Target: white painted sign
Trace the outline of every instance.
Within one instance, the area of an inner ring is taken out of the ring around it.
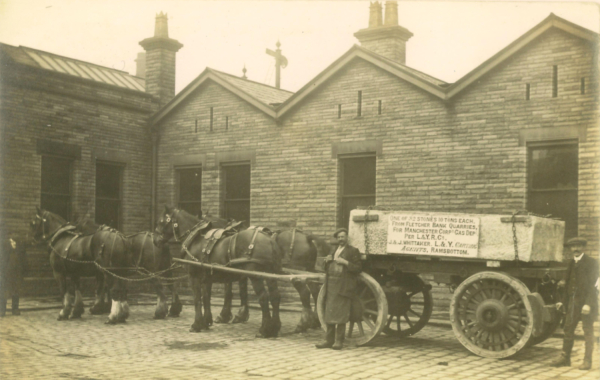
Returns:
[[[461,257],[472,258],[477,257],[479,237],[479,218],[462,215],[441,214],[431,215],[407,214],[389,214],[387,250],[388,253],[410,254],[420,255]]]

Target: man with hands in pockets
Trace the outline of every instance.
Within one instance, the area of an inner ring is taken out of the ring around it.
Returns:
[[[340,228],[332,235],[338,240],[338,247],[331,250],[333,251],[325,260],[325,265],[326,277],[324,286],[325,288],[325,308],[324,317],[327,329],[325,341],[315,346],[319,349],[324,348],[331,348],[335,350],[341,350],[345,336],[346,324],[349,321],[351,309],[352,299],[355,295],[358,279],[358,275],[362,269],[360,253],[358,249],[348,244],[348,230],[344,228]]]

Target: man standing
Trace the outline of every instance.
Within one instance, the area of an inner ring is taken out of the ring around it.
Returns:
[[[560,281],[558,285],[563,291],[562,300],[555,305],[560,310],[565,305],[566,317],[565,315],[563,350],[560,357],[550,364],[555,367],[570,366],[570,357],[574,342],[574,331],[581,320],[584,333],[585,343],[585,354],[583,363],[578,369],[587,371],[591,368],[594,339],[593,325],[598,315],[598,301],[599,273],[598,262],[593,258],[587,255],[583,251],[587,243],[586,239],[579,237],[574,237],[564,245],[569,248],[572,255],[564,281]]]
[[[15,236],[8,234],[3,228],[0,232],[0,317],[4,317],[7,309],[7,300],[9,296],[12,298],[12,315],[20,315],[19,305],[20,291],[22,287],[23,278],[28,268],[25,246],[23,242],[16,240]]]
[[[333,235],[337,240],[339,245],[334,252],[327,256],[325,265],[326,277],[324,286],[325,288],[325,310],[324,317],[327,329],[325,342],[316,345],[316,348],[331,348],[337,350],[342,349],[345,334],[346,324],[350,317],[352,299],[355,295],[358,279],[358,274],[361,270],[361,263],[360,252],[354,247],[347,244],[348,232],[346,228],[339,228]]]

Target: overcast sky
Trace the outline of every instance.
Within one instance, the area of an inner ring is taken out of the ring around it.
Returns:
[[[138,42],[153,35],[155,15],[162,11],[168,14],[170,36],[185,45],[177,55],[177,91],[181,90],[207,67],[242,76],[242,67],[246,65],[249,79],[274,85],[274,59],[264,53],[266,48],[275,49],[275,43],[280,40],[283,53],[290,63],[282,72],[282,87],[295,92],[355,44],[359,43],[352,34],[368,25],[369,1],[217,1],[173,0],[169,1],[145,0],[0,0],[0,42],[29,47],[135,73],[135,55],[143,50]],[[399,23],[414,34],[407,44],[407,65],[448,82],[454,82],[533,27],[551,13],[598,33],[600,16],[598,5],[592,2],[459,2],[399,1]]]

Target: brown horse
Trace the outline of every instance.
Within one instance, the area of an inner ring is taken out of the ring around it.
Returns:
[[[64,308],[59,313],[58,320],[80,318],[84,311],[80,287],[80,277],[97,277],[96,299],[91,311],[97,311],[102,309],[105,286],[111,289],[112,301],[112,307],[106,323],[112,324],[125,321],[129,314],[129,309],[126,299],[126,287],[123,280],[107,275],[101,268],[126,266],[130,256],[124,237],[114,230],[103,228],[91,234],[84,234],[78,231],[76,226],[70,224],[57,214],[37,208],[35,219],[31,223],[31,234],[34,243],[48,243],[50,261],[54,276],[58,281]],[[66,277],[70,278],[75,287],[74,296],[67,287]],[[123,273],[118,269],[113,269],[113,273],[119,275]]]
[[[274,233],[273,238],[284,253],[282,264],[283,268],[311,272],[315,272],[315,266],[318,256],[323,257],[329,254],[330,246],[327,241],[320,237],[300,230],[295,228]],[[302,305],[302,311],[300,320],[294,332],[299,333],[307,331],[310,328],[319,328],[320,324],[317,312],[317,300],[321,285],[314,282],[294,282],[293,284],[299,294]],[[314,310],[311,306],[311,294],[314,301]]]
[[[182,210],[165,207],[165,212],[157,223],[156,233],[162,236],[161,244],[172,238],[179,242],[183,240],[182,249],[182,255],[188,259],[206,263],[233,267],[256,272],[281,273],[281,252],[278,246],[270,237],[255,230],[245,230],[219,240],[214,245],[209,252],[205,252],[208,242],[203,236],[211,227],[211,223],[197,218]],[[189,272],[192,289],[194,293],[195,319],[189,331],[196,332],[207,329],[212,319],[212,315],[210,307],[210,294],[212,283],[217,282],[231,282],[239,279],[239,275],[235,275],[217,270],[212,270],[196,266],[190,265]],[[263,279],[252,277],[251,281],[258,298],[262,312],[262,322],[258,336],[263,337],[277,337],[281,326],[279,315],[280,296],[276,280],[267,280],[268,292],[265,287]],[[272,306],[272,315],[269,307],[269,301]]]
[[[125,236],[132,252],[134,268],[141,274],[152,276],[151,282],[157,294],[157,305],[154,316],[155,319],[164,319],[167,315],[171,317],[178,317],[182,310],[182,304],[179,298],[176,286],[174,282],[171,256],[167,245],[163,245],[159,247],[154,244],[154,233],[147,231]],[[172,295],[172,302],[169,310],[166,297],[161,279],[167,282],[167,286]],[[157,274],[160,279],[153,276]]]

